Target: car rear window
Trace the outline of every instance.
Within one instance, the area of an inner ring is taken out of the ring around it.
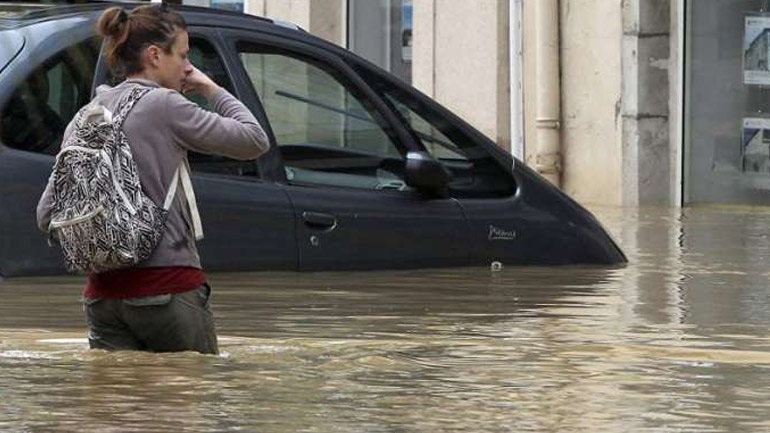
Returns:
[[[0,31],[0,73],[4,69],[11,60],[16,56],[23,46],[24,40],[23,36],[10,30]]]

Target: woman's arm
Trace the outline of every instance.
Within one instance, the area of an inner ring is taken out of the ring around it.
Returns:
[[[167,90],[164,110],[177,143],[184,148],[202,153],[217,154],[243,160],[254,159],[268,150],[270,144],[262,127],[245,105],[198,70],[194,69],[186,80],[184,91],[201,93],[209,102],[214,112],[206,111],[177,92]]]

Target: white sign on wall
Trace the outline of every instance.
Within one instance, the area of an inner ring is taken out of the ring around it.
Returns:
[[[770,173],[770,118],[744,118],[742,130],[742,171],[752,173]]]
[[[743,50],[743,61],[744,83],[752,85],[770,85],[770,16],[747,16],[745,19],[745,24]]]

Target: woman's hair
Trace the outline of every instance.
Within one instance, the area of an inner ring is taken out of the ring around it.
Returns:
[[[169,54],[179,32],[186,29],[186,23],[181,15],[171,10],[167,9],[165,5],[148,5],[135,8],[129,14],[122,7],[111,7],[103,12],[97,24],[97,31],[105,37],[107,62],[114,75],[125,76],[143,71],[141,57],[142,52],[148,45],[156,45]]]

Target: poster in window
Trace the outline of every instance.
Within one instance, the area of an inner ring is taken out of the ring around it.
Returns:
[[[744,83],[751,85],[770,85],[770,16],[747,16],[745,19],[745,25],[743,51],[743,61]]]
[[[744,118],[742,130],[742,171],[749,173],[770,173],[770,118]]]
[[[233,11],[243,13],[244,11],[244,0],[211,0],[211,7],[218,9]]]
[[[402,12],[401,45],[402,59],[405,61],[412,61],[412,44],[413,22],[413,4],[412,0],[402,0]]]

